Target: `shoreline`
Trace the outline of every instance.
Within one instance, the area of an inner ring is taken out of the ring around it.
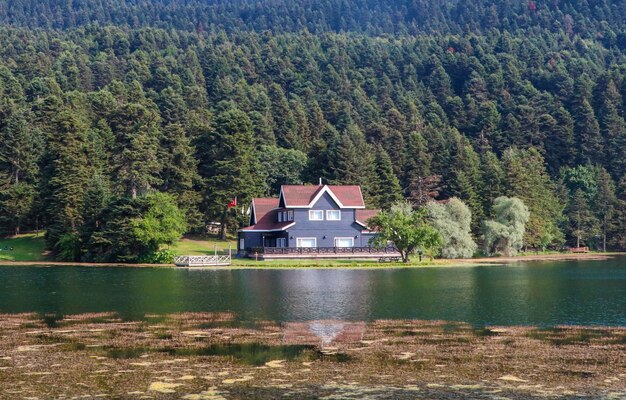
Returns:
[[[297,260],[292,264],[273,261],[260,261],[249,264],[245,263],[226,266],[182,267],[176,267],[172,264],[147,264],[113,263],[62,262],[56,261],[8,261],[0,260],[0,267],[22,266],[27,267],[103,267],[126,268],[152,268],[202,270],[240,269],[374,269],[458,267],[463,266],[498,265],[516,264],[522,262],[557,261],[592,260],[605,260],[620,256],[626,255],[626,252],[609,252],[605,253],[564,253],[528,255],[509,257],[489,257],[458,259],[437,259],[420,264],[416,263],[379,263],[375,261],[355,260],[336,260],[331,259],[323,261],[309,260]],[[345,265],[339,262],[345,261]]]

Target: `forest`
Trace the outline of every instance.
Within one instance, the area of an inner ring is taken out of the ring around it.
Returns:
[[[626,244],[626,2],[602,0],[499,1],[407,0],[305,0],[176,1],[172,0],[11,0],[0,2],[0,235],[45,229],[47,245],[57,259],[91,261],[135,261],[158,254],[159,245],[175,239],[160,236],[156,226],[166,218],[182,232],[202,232],[208,223],[218,221],[231,232],[246,222],[246,205],[253,196],[276,195],[281,184],[315,183],[361,184],[368,206],[384,208],[403,198],[419,205],[435,199],[460,198],[471,210],[472,235],[481,243],[481,223],[491,217],[493,201],[502,195],[520,198],[531,212],[523,240],[527,248],[558,248],[577,245],[622,250]],[[154,235],[136,235],[138,221]],[[226,206],[236,196],[240,206],[230,209]]]

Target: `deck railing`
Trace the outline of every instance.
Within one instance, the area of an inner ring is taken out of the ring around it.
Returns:
[[[384,247],[380,248],[376,247],[303,247],[296,248],[290,247],[256,247],[247,249],[247,253],[250,255],[257,253],[257,254],[276,255],[288,255],[292,254],[296,255],[319,254],[395,254],[399,251],[394,247]]]
[[[231,265],[231,254],[228,255],[214,255],[206,256],[202,255],[196,256],[181,256],[175,257],[174,262],[176,266],[208,266]]]

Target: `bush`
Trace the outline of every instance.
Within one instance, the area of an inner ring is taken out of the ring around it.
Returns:
[[[141,263],[152,264],[170,264],[174,263],[175,254],[174,251],[167,249],[162,249],[150,254],[144,255],[140,260]]]

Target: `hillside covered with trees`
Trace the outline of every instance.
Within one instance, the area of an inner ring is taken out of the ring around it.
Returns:
[[[585,245],[598,248],[626,249],[626,5],[625,1],[470,1],[272,0],[204,1],[142,0],[13,0],[0,3],[0,227],[3,234],[46,228],[48,246],[61,260],[137,260],[138,254],[148,254],[173,237],[159,237],[158,216],[184,214],[184,224],[175,224],[178,231],[201,231],[209,221],[220,221],[233,230],[247,219],[241,208],[252,196],[275,195],[281,183],[325,182],[361,184],[369,206],[385,208],[404,197],[420,205],[431,199],[458,198],[470,206],[473,236],[480,242],[482,221],[492,218],[492,205],[499,196],[519,197],[531,211],[523,241],[526,247]],[[227,204],[237,195],[239,208],[227,209]],[[152,235],[137,235],[140,225]]]

